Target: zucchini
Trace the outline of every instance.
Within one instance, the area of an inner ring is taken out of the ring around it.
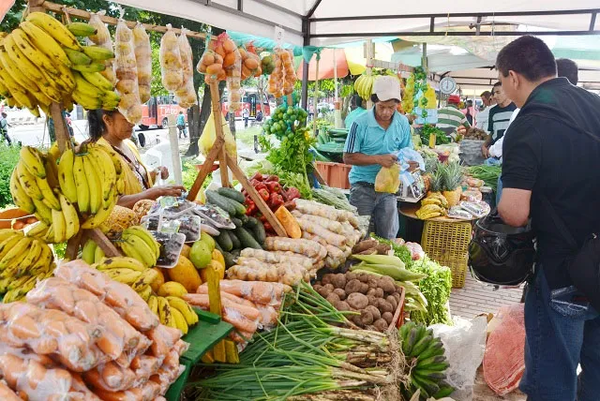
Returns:
[[[262,247],[252,236],[246,229],[242,228],[237,228],[235,231],[237,236],[241,242],[242,246],[246,248],[262,249]]]
[[[220,195],[216,192],[208,189],[205,193],[208,202],[213,204],[219,207],[227,212],[230,216],[234,216],[237,212],[237,210],[235,206],[231,204],[229,199],[224,197]]]
[[[219,194],[223,196],[236,201],[242,204],[245,202],[245,198],[243,194],[240,192],[232,188],[220,187],[217,191]]]
[[[227,252],[222,252],[225,262],[225,267],[228,268],[235,265],[236,264],[234,256],[231,253]]]
[[[247,216],[247,221],[244,225],[244,227],[251,228],[252,228],[256,226],[258,221],[256,218],[249,216],[248,218]]]
[[[233,248],[233,243],[228,233],[228,230],[222,230],[220,234],[215,239],[216,241],[224,251],[228,252],[232,250]]]
[[[228,233],[233,245],[233,249],[239,249],[243,246],[242,245],[240,240],[233,231],[228,231]]]
[[[233,222],[237,229],[238,228],[243,226],[243,225],[242,221],[240,219],[233,217],[231,217],[231,221]]]
[[[252,233],[253,231],[254,236],[259,244],[264,244],[266,239],[266,232],[263,224],[260,220],[256,220],[257,223],[255,227],[252,228]]]

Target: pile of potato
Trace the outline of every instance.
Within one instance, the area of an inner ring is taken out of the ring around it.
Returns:
[[[393,318],[401,300],[402,287],[396,285],[392,278],[387,276],[378,276],[366,273],[361,273],[347,272],[349,273],[328,274],[324,275],[321,281],[314,284],[314,289],[340,311],[354,311],[361,314],[348,316],[351,321],[361,328],[383,332],[392,324]]]

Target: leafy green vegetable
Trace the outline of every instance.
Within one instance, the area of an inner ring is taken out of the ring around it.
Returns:
[[[428,326],[432,324],[440,323],[451,325],[453,324],[447,307],[452,286],[451,272],[449,268],[441,265],[425,256],[425,257],[406,265],[406,269],[417,272],[427,274],[427,277],[418,282],[418,287],[427,300],[428,304],[426,313],[415,311],[411,312],[411,320],[417,323],[422,323]]]
[[[396,243],[394,241],[379,237],[371,233],[371,237],[381,243],[386,244],[391,246],[395,256],[402,260],[404,262],[405,266],[409,266],[412,262],[412,256],[410,251],[407,247],[403,245],[399,245]]]
[[[430,124],[425,124],[421,129],[420,135],[423,144],[429,144],[429,139],[431,134],[435,134],[436,138],[436,145],[447,144],[451,142],[451,140],[444,131]]]

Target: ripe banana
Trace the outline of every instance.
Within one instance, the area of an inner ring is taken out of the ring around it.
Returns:
[[[187,291],[183,285],[177,282],[169,281],[164,283],[159,287],[158,294],[161,296],[168,296],[181,297],[187,293]]]
[[[73,75],[76,85],[77,92],[81,95],[93,99],[97,99],[101,102],[103,96],[103,90],[99,87],[96,86],[89,82],[78,72],[74,72]]]
[[[35,215],[38,220],[43,221],[47,225],[52,225],[52,210],[42,201],[37,200],[32,198],[32,201],[35,207]]]
[[[160,322],[164,325],[176,328],[171,312],[171,309],[167,300],[163,297],[159,296],[158,299],[158,309]]]
[[[83,156],[75,155],[74,160],[73,173],[74,181],[77,193],[77,201],[80,212],[85,213],[90,212],[90,192],[84,169],[83,164]]]
[[[141,298],[145,301],[148,302],[149,299],[152,294],[152,290],[150,286],[148,285],[141,290],[136,291]]]
[[[17,176],[17,172],[16,167],[11,175],[10,184],[10,189],[13,200],[16,205],[20,208],[28,213],[32,213],[35,211],[35,207],[30,197],[26,194],[19,181]]]
[[[187,322],[185,318],[181,312],[177,309],[172,307],[170,307],[171,316],[174,323],[174,327],[180,330],[184,335],[188,333],[189,329]]]
[[[102,189],[102,197],[104,200],[108,200],[112,189],[116,184],[116,173],[110,157],[98,146],[88,146],[89,159],[94,166],[100,178]]]
[[[50,15],[42,12],[32,12],[27,15],[26,20],[34,24],[46,32],[57,42],[63,47],[74,50],[80,50],[81,47],[74,35],[70,32],[68,28],[59,21]]]
[[[24,257],[26,256],[26,251],[33,239],[29,237],[21,237],[17,243],[4,255],[0,261],[0,270],[4,270],[14,261],[21,255]]]
[[[90,110],[99,109],[103,107],[102,97],[93,98],[77,90],[76,90],[70,94],[74,101],[78,104],[85,108]]]
[[[66,26],[69,31],[75,36],[86,37],[97,34],[97,30],[91,25],[87,23],[81,22],[72,22]]]
[[[110,215],[116,204],[116,199],[113,199],[112,202],[104,204],[103,205],[99,212],[92,216],[87,219],[81,226],[82,229],[90,229],[99,227]]]
[[[93,240],[89,239],[91,240],[86,241],[82,249],[82,258],[87,264],[91,265],[95,263],[95,254],[96,248],[98,248],[97,244]],[[100,269],[96,266],[97,270],[102,270]]]
[[[81,72],[82,77],[88,82],[95,87],[103,90],[112,92],[114,87],[103,75],[98,72]]]
[[[181,298],[172,296],[168,296],[166,297],[172,309],[177,309],[184,317],[188,325],[195,325],[198,321],[198,316],[190,305],[186,301]]]
[[[142,274],[138,280],[131,286],[135,291],[139,293],[146,290],[147,286],[149,288],[151,283],[158,277],[158,273],[152,269],[146,269]]]
[[[24,191],[27,196],[40,201],[44,199],[44,196],[41,191],[37,184],[36,177],[32,175],[26,167],[25,163],[20,160],[15,168],[17,178],[21,187]]]
[[[139,237],[153,250],[153,255],[157,260],[160,255],[160,244],[156,240],[152,234],[142,226],[131,226],[124,230],[124,234],[127,235],[131,234],[135,235]]]
[[[126,256],[132,257],[138,260],[143,263],[146,268],[154,267],[156,260],[153,256],[153,251],[141,238],[131,235],[126,237],[127,238],[122,237],[123,242],[120,245],[123,252]]]
[[[19,26],[27,35],[33,45],[52,59],[61,64],[71,69],[72,64],[62,47],[53,37],[44,30],[36,25],[28,21],[24,21]]]
[[[153,313],[157,316],[159,316],[158,307],[158,297],[154,295],[151,295],[148,300],[147,302],[149,307]]]
[[[23,236],[20,232],[6,239],[0,243],[0,260],[10,252],[17,244],[22,238],[23,240]]]
[[[80,225],[79,221],[79,217],[75,208],[73,205],[63,194],[59,194],[59,197],[62,210],[62,213],[64,217],[66,228],[66,234],[65,239],[70,239],[79,232]]]
[[[58,169],[58,179],[61,191],[68,200],[72,203],[77,203],[77,189],[73,175],[74,159],[74,154],[72,149],[67,149],[62,155],[59,162]]]
[[[123,268],[112,269],[106,270],[103,272],[113,280],[117,281],[130,286],[138,280],[142,273],[131,269]]]
[[[92,59],[96,61],[102,61],[111,59],[115,57],[114,53],[110,50],[106,48],[99,46],[83,46],[83,52]]]
[[[32,237],[36,238],[40,238],[46,234],[48,230],[48,225],[46,225],[43,221],[39,221],[29,226],[26,235]]]
[[[147,269],[141,262],[136,259],[129,257],[110,257],[112,258],[107,258],[98,263],[94,265],[95,268],[102,271],[120,268],[124,268],[133,270],[142,273],[146,271]]]
[[[39,178],[46,178],[46,172],[41,158],[38,150],[29,146],[23,146],[20,151],[20,158],[24,165],[31,174]]]
[[[25,89],[33,93],[33,92],[38,90],[37,85],[30,78],[26,76],[21,68],[15,64],[13,60],[10,57],[5,47],[0,47],[0,61],[3,67],[6,71],[13,79],[15,81]]]
[[[83,156],[83,165],[85,174],[89,188],[90,194],[89,198],[90,200],[90,213],[95,214],[100,210],[102,206],[103,195],[102,194],[102,182],[98,172],[89,154]]]
[[[8,239],[14,236],[15,235],[21,235],[21,231],[6,228],[4,229],[0,229],[0,243],[1,243],[7,239]]]
[[[41,192],[43,196],[42,202],[44,202],[49,208],[57,210],[61,210],[60,203],[46,179],[36,178],[37,185]]]
[[[40,240],[33,239],[24,259],[20,263],[17,267],[19,272],[23,272],[27,271],[34,262],[38,259],[42,252],[43,244]]]
[[[52,224],[54,228],[54,243],[59,243],[63,242],[67,239],[66,236],[66,226],[65,217],[61,211],[52,208]]]

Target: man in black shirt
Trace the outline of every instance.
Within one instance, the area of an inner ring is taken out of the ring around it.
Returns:
[[[537,236],[537,259],[535,277],[526,293],[525,310],[526,344],[525,357],[526,368],[520,387],[528,396],[528,401],[591,401],[600,399],[600,315],[581,292],[573,286],[566,268],[567,261],[578,251],[569,247],[564,234],[551,216],[554,212],[580,246],[590,234],[600,232],[600,216],[596,207],[600,194],[600,97],[570,84],[566,78],[558,78],[554,57],[542,40],[529,36],[524,36],[507,45],[498,55],[496,65],[505,93],[522,109],[504,138],[502,179],[504,187],[498,210],[505,223],[515,226],[524,226],[530,217]],[[598,142],[585,133],[599,137]],[[578,364],[583,370],[577,377]]]
[[[503,136],[510,123],[510,119],[515,109],[517,108],[510,98],[504,92],[501,82],[498,82],[494,84],[492,92],[493,97],[497,104],[489,110],[488,125],[487,130],[490,134],[482,146],[482,155],[487,158],[490,157],[489,152],[489,148]]]

